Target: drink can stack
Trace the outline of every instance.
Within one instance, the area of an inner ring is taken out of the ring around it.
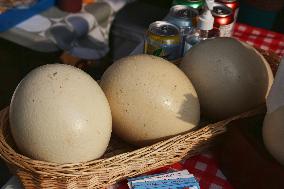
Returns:
[[[183,56],[185,40],[186,36],[187,36],[192,33],[193,33],[195,27],[196,27],[198,12],[196,9],[183,5],[176,5],[171,8],[169,13],[165,19],[165,21],[167,21],[175,25],[179,28],[181,37],[181,46],[180,48],[181,52],[181,56]]]
[[[210,36],[210,32],[213,30],[214,22],[214,17],[213,17],[211,12],[213,8],[213,1],[208,1],[204,10],[200,16],[199,14],[195,33],[194,31],[192,35],[188,35],[185,40],[184,53],[184,55],[195,45],[199,43],[204,40],[206,40],[212,38],[212,36]]]
[[[231,37],[237,17],[239,8],[239,4],[238,0],[214,0],[173,0],[173,6],[164,20],[155,22],[150,25],[145,38],[145,44],[144,53],[159,56],[176,63],[191,47],[202,40],[206,40],[215,37]],[[214,27],[208,31],[203,29],[205,27],[198,27],[207,23],[211,23],[214,18]],[[213,15],[209,17],[208,11]],[[186,43],[190,41],[190,43]]]

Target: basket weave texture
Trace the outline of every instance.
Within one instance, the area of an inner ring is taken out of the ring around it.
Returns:
[[[118,140],[111,142],[106,155],[101,159],[83,163],[71,164],[59,164],[34,160],[20,154],[15,149],[9,127],[9,122],[8,107],[4,109],[0,112],[0,157],[5,160],[7,164],[13,168],[14,172],[19,178],[24,188],[31,189],[36,189],[40,188],[49,189],[66,188],[70,189],[89,188],[104,188],[124,179],[142,174],[164,166],[172,164],[180,161],[184,158],[192,156],[197,154],[212,144],[212,140],[225,132],[228,124],[232,121],[253,116],[265,112],[264,106],[234,117],[216,123],[210,124],[198,130],[192,131],[188,133],[176,136],[164,141],[142,148],[134,150]],[[276,68],[279,62],[277,58],[266,54],[266,58],[272,57],[270,63]]]
[[[129,152],[116,155],[112,157],[92,161],[84,163],[72,164],[59,164],[33,160],[18,153],[10,146],[12,140],[9,128],[9,124],[8,107],[0,112],[0,150],[1,156],[7,163],[16,167],[15,173],[20,179],[25,188],[66,188],[70,189],[89,188],[103,188],[115,183],[120,180],[138,175],[180,161],[186,157],[192,156],[199,153],[206,148],[215,137],[226,131],[226,125],[233,121],[238,119],[252,116],[257,114],[263,112],[263,109],[257,109],[220,122],[208,125],[198,130],[190,132],[186,134],[177,136],[150,146]]]

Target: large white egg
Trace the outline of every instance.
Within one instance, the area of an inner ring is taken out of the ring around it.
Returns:
[[[103,76],[100,84],[109,101],[113,118],[113,128],[115,133],[126,141],[136,145],[145,145],[153,143],[177,134],[189,131],[198,125],[200,114],[200,110],[198,98],[195,90],[190,81],[183,72],[178,69],[175,65],[161,58],[148,55],[139,55],[124,58],[116,62],[106,70]]]
[[[40,67],[30,72],[20,83],[16,89],[13,96],[10,107],[10,124],[13,137],[18,147],[22,153],[34,159],[59,163],[72,163],[83,162],[95,159],[101,157],[107,148],[110,139],[112,127],[112,121],[110,108],[107,100],[99,85],[87,74],[79,69],[71,66],[60,64],[53,64]]]
[[[233,38],[217,38],[215,39],[205,40],[192,48],[185,56],[182,60],[180,67],[192,82],[197,92],[200,101],[201,111],[206,117],[212,118],[218,120],[227,118],[249,110],[261,104],[265,103],[265,100],[273,81],[273,77],[272,72],[267,62],[260,53],[259,53],[253,48]]]
[[[263,129],[263,135],[264,143],[268,150],[274,157],[277,160],[283,165],[284,165],[284,106],[282,106],[275,111],[271,113],[266,115],[264,122]]]

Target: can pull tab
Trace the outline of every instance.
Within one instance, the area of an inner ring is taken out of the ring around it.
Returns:
[[[190,16],[188,11],[186,10],[185,9],[182,13],[183,16],[185,17],[189,17]]]
[[[200,30],[206,30],[208,31],[213,29],[214,21],[214,17],[212,15],[211,11],[213,8],[214,0],[206,0],[206,6],[204,12],[198,17],[198,21],[197,26]]]
[[[167,26],[162,26],[161,31],[164,33],[162,34],[167,34],[169,29]]]

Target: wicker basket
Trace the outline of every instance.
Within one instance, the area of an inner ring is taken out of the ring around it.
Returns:
[[[175,163],[186,157],[190,157],[199,153],[210,145],[215,137],[225,132],[228,124],[235,120],[252,116],[265,112],[264,106],[259,108],[232,118],[208,125],[198,130],[181,135],[176,136],[167,140],[142,148],[136,150],[115,138],[113,138],[105,156],[101,159],[83,163],[71,164],[59,164],[33,160],[18,153],[13,149],[16,149],[10,134],[9,124],[8,107],[0,112],[0,155],[13,170],[15,174],[19,177],[24,188],[47,188],[45,189],[60,188],[76,189],[83,188],[103,188],[113,184],[126,178],[136,176],[167,165]],[[269,60],[276,68],[280,60],[266,53]]]

